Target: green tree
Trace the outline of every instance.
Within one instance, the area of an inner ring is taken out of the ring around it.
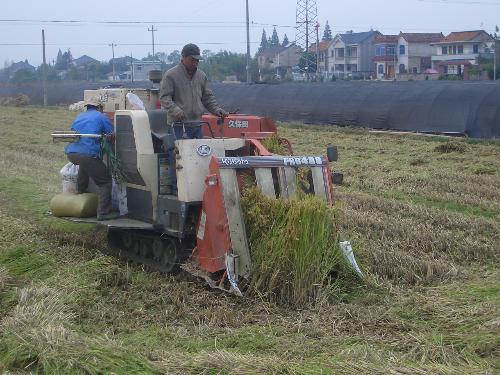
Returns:
[[[211,50],[207,49],[206,49],[202,51],[202,56],[204,60],[209,60],[213,55],[214,57],[214,53]]]
[[[168,63],[168,56],[166,52],[157,52],[155,55],[156,59],[160,61],[165,64]]]
[[[333,39],[332,34],[331,28],[330,27],[328,21],[326,21],[326,25],[325,26],[323,35],[322,40],[323,41],[330,41]]]
[[[37,80],[37,77],[36,73],[30,70],[26,69],[20,69],[15,72],[13,78],[12,76],[11,82],[16,83],[21,83],[32,82]]]
[[[246,81],[246,54],[242,54],[225,51],[222,51],[211,56],[200,63],[200,68],[206,73],[208,78],[212,81],[221,81],[225,80],[227,76],[236,76],[239,81]],[[257,59],[252,59],[251,62],[250,69],[253,79],[256,79],[258,72],[257,63]]]
[[[53,65],[46,64],[46,75],[47,81],[56,81],[60,80],[59,76],[57,75],[57,71]],[[37,77],[41,78],[43,75],[43,64],[42,64],[37,68],[36,73]]]
[[[63,53],[62,54],[60,49],[56,60],[56,69],[61,70],[67,70],[70,66],[71,63],[73,59],[70,49]]]
[[[181,58],[181,54],[179,50],[173,50],[168,56],[168,61],[172,64],[176,64],[180,62]]]
[[[302,70],[307,70],[304,68],[308,67],[307,71],[310,73],[315,73],[317,68],[316,63],[316,54],[308,52],[307,53],[303,53],[300,59],[299,64],[299,68]]]
[[[62,52],[60,48],[58,51],[58,52],[55,65],[56,69],[59,69],[59,65],[60,67],[62,64]]]
[[[283,47],[287,46],[289,44],[289,40],[286,33],[285,35],[284,33],[284,36],[282,44]]]
[[[274,27],[271,39],[271,44],[270,42],[271,47],[276,47],[280,46],[280,43],[278,34],[276,28]]]
[[[269,47],[267,36],[264,28],[262,32],[262,33],[260,46],[258,52],[261,52],[265,50]]]

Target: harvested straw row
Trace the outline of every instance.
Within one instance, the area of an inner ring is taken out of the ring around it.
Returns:
[[[11,313],[0,321],[0,372],[6,368],[19,367],[36,373],[57,374],[91,374],[132,373],[139,374],[154,373],[154,369],[149,361],[124,347],[118,342],[105,338],[90,338],[72,327],[78,315],[69,310],[64,301],[64,292],[52,289],[44,285],[38,286],[34,285],[20,290],[18,304]]]

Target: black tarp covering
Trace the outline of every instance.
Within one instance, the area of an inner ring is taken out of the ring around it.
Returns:
[[[344,126],[356,126],[373,128],[438,133],[458,133],[477,138],[500,138],[500,85],[492,82],[445,82],[441,81],[407,82],[376,82],[356,81],[308,84],[298,83],[268,84],[214,84],[212,87],[220,103],[228,110],[239,109],[239,112],[268,116],[280,121],[294,121],[318,124],[334,124]]]
[[[500,138],[500,82],[446,81],[398,82],[348,81],[339,81],[326,83],[239,84],[212,84],[211,86],[221,104],[227,109],[232,110],[239,109],[240,113],[268,116],[280,121],[294,121],[307,123],[326,124],[436,133],[458,133],[477,138]],[[49,105],[73,103],[83,99],[83,90],[103,87],[103,83],[68,82],[50,83],[48,89]],[[0,84],[0,96],[14,96],[21,93],[28,95],[33,104],[42,104],[42,89],[39,83],[22,85]],[[123,87],[152,88],[151,82],[123,82]]]

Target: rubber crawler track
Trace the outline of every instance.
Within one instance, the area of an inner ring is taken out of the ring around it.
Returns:
[[[180,265],[190,256],[192,247],[188,245],[188,241],[182,241],[177,238],[171,237],[163,234],[146,231],[136,230],[128,230],[113,228],[108,229],[108,246],[111,254],[139,264],[142,264],[155,271],[166,273],[177,273],[180,269]]]

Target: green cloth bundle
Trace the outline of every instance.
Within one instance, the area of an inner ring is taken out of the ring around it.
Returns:
[[[75,194],[73,193],[60,193],[53,197],[49,206],[53,215],[57,217],[75,217],[82,218],[96,216],[98,199],[96,194],[92,193]]]

